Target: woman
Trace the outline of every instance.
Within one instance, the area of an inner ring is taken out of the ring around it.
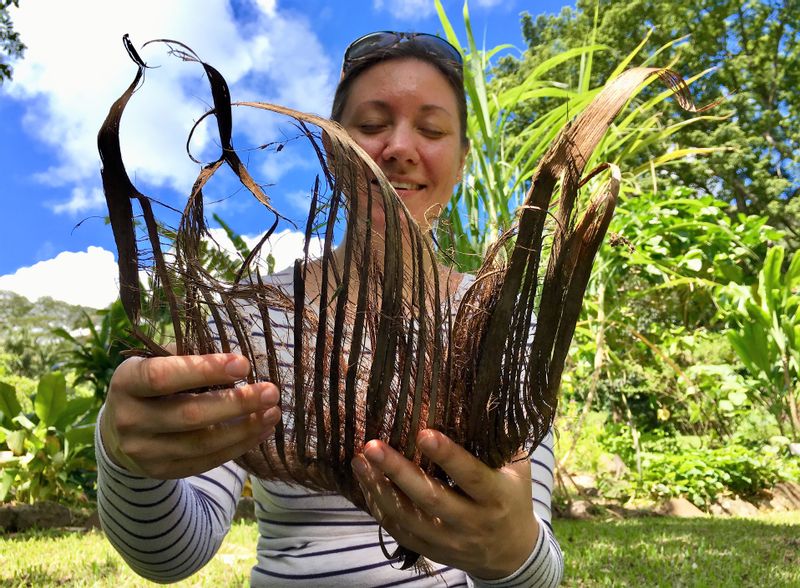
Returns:
[[[549,586],[559,584],[562,571],[561,554],[550,527],[550,493],[552,485],[552,438],[550,434],[530,458],[493,471],[438,431],[424,429],[417,438],[419,450],[448,473],[462,492],[457,492],[428,476],[382,441],[370,441],[352,465],[374,519],[338,495],[316,493],[300,487],[254,479],[253,488],[259,522],[258,562],[251,572],[252,585],[438,585]],[[246,358],[235,354],[208,355],[126,360],[115,372],[100,419],[97,441],[100,518],[109,538],[138,574],[161,581],[174,581],[194,573],[212,557],[227,532],[246,474],[232,460],[271,436],[280,417],[279,390],[269,382],[192,394],[185,391],[214,386],[232,386],[250,371]],[[346,51],[332,115],[381,168],[416,221],[425,229],[445,205],[460,177],[468,147],[465,131],[466,109],[459,52],[440,38],[424,34],[379,32],[357,39]],[[432,576],[394,569],[377,541],[378,523],[392,536],[385,541],[390,550],[395,541],[435,562]],[[273,283],[291,292],[291,271],[273,275]],[[470,278],[455,275],[455,298],[461,295]],[[373,222],[380,223],[380,211],[374,211]]]

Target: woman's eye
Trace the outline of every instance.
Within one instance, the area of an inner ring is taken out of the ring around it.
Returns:
[[[359,126],[359,130],[364,133],[368,134],[372,134],[380,132],[384,129],[386,125],[381,123],[364,123]]]
[[[442,137],[447,133],[437,128],[428,127],[424,127],[419,130],[423,135],[429,138],[440,138]]]

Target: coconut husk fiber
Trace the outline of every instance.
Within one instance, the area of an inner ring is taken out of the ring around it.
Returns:
[[[333,121],[271,103],[233,102],[222,74],[178,41],[156,39],[178,57],[202,66],[214,104],[205,116],[216,120],[219,157],[202,165],[176,225],[168,226],[156,213],[164,208],[133,185],[123,164],[118,128],[127,104],[141,84],[147,67],[126,35],[125,46],[137,69],[132,83],[112,106],[98,136],[103,185],[118,255],[120,298],[141,348],[131,353],[158,356],[240,351],[252,361],[248,381],[273,380],[281,390],[282,419],[271,438],[235,460],[257,477],[281,480],[339,494],[367,509],[349,463],[370,439],[382,439],[435,476],[446,480],[446,474],[421,458],[415,447],[416,433],[424,427],[441,430],[493,469],[538,446],[553,423],[562,373],[594,259],[611,221],[619,192],[620,170],[613,165],[583,173],[587,160],[622,107],[645,81],[656,75],[675,91],[683,106],[691,109],[687,88],[679,76],[666,68],[633,68],[610,82],[581,114],[563,129],[539,163],[514,228],[498,238],[461,300],[452,300],[451,275],[439,269],[432,241],[415,222],[375,162]],[[271,112],[286,118],[312,147],[320,168],[309,180],[311,203],[305,228],[305,247],[293,265],[294,291],[286,292],[272,285],[263,264],[263,247],[282,219],[262,185],[254,180],[233,145],[233,106]],[[234,280],[222,280],[204,265],[203,244],[209,235],[204,210],[204,188],[223,166],[232,172],[244,188],[236,197],[258,199],[269,230],[236,269]],[[272,325],[279,314],[292,317],[292,364],[282,370]],[[606,184],[585,207],[577,207],[579,187],[602,169],[610,170]],[[317,234],[323,244],[321,257],[311,257],[308,243]],[[384,229],[365,221],[377,207],[385,217]],[[336,227],[343,227],[339,258],[333,253]],[[400,551],[406,566],[418,560],[416,554]],[[141,285],[141,271],[150,277],[149,288]]]

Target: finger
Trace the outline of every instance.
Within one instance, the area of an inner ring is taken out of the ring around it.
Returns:
[[[273,428],[255,438],[251,437],[214,453],[185,459],[179,459],[157,465],[148,475],[156,479],[178,479],[205,473],[223,464],[242,456],[243,454],[257,446],[275,433]]]
[[[243,443],[257,441],[273,432],[275,426],[280,419],[281,413],[279,408],[274,407],[267,410],[255,413],[240,419],[223,423],[197,431],[185,433],[157,435],[142,442],[145,451],[152,456],[161,447],[161,456],[174,460],[186,460],[219,453],[229,447],[236,447]],[[169,450],[169,456],[164,455]]]
[[[370,512],[379,524],[400,544],[421,554],[420,548],[429,551],[429,543],[422,538],[432,536],[442,525],[441,521],[420,511],[406,495],[386,477],[381,470],[371,465],[363,455],[353,459],[353,467]]]
[[[378,470],[396,486],[415,506],[431,516],[450,522],[458,521],[463,517],[468,503],[466,498],[456,493],[440,481],[425,474],[418,466],[384,443],[374,440],[365,445],[364,456],[372,468]]]
[[[220,385],[229,385],[245,377],[249,372],[249,361],[240,354],[220,354],[156,357],[144,359],[136,357],[128,359],[117,368],[111,383],[112,388],[117,387],[131,395],[144,397],[168,395],[183,391]]]
[[[220,424],[277,406],[279,401],[279,391],[273,383],[266,382],[252,384],[221,390],[215,390],[199,393],[173,395],[162,399],[154,405],[153,400],[142,401],[152,412],[152,417],[141,422],[143,430],[162,433],[171,433],[192,431]]]
[[[474,456],[440,432],[427,428],[419,433],[417,439],[417,445],[424,454],[443,469],[458,487],[476,502],[487,503],[502,499],[496,486],[496,480],[497,472],[479,460]]]

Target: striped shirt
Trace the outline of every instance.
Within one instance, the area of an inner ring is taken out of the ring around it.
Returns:
[[[540,530],[535,546],[526,562],[511,577],[490,581],[474,578],[460,570],[431,562],[436,574],[423,576],[412,570],[398,570],[397,564],[384,556],[379,544],[379,526],[373,518],[340,495],[320,492],[279,481],[251,478],[258,527],[257,562],[251,571],[251,586],[446,586],[450,588],[458,586],[555,586],[560,583],[563,570],[562,553],[552,531],[550,512],[554,462],[552,432],[531,455],[533,508]],[[137,574],[159,582],[172,582],[190,576],[213,558],[229,528],[248,473],[232,461],[203,474],[180,480],[155,480],[134,475],[111,462],[103,447],[98,428],[96,440],[98,465],[98,508],[102,525],[111,542]],[[275,285],[292,288],[290,271],[274,275]],[[467,276],[454,296],[462,296],[472,279]],[[384,534],[384,542],[390,553],[396,544],[390,536]],[[286,323],[272,326],[288,330],[292,324],[289,316]]]

